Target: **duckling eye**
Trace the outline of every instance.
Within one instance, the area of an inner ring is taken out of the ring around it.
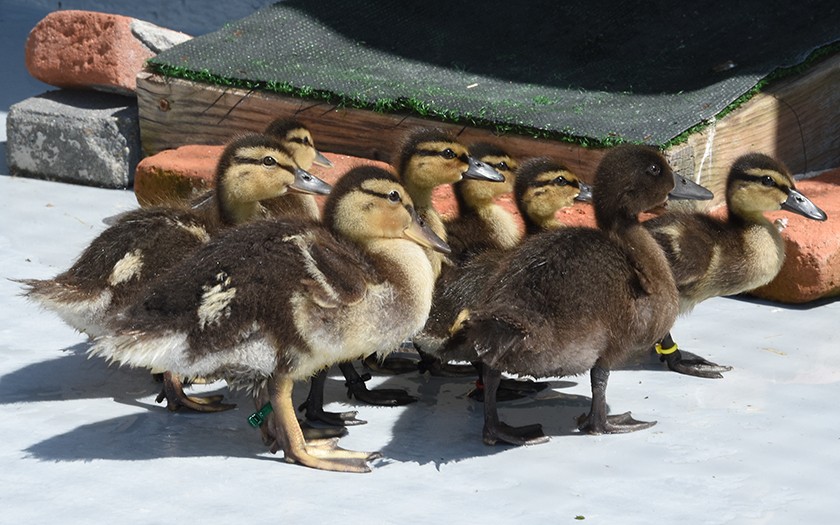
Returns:
[[[396,190],[392,190],[392,191],[388,193],[387,198],[390,202],[395,203],[397,203],[401,201],[401,197],[399,192]]]
[[[563,186],[568,184],[568,182],[564,177],[560,176],[557,176],[552,182],[556,185]]]
[[[304,137],[302,143],[307,146],[311,146],[312,144],[309,138],[310,137]]]
[[[653,164],[646,169],[647,173],[653,176],[659,176],[661,172],[661,168],[659,165]]]
[[[277,160],[270,156],[267,156],[262,159],[262,165],[267,167],[274,166],[277,164]]]
[[[775,181],[771,176],[767,175],[766,175],[760,178],[762,184],[769,187],[771,186],[775,186],[776,185]]]
[[[506,171],[510,169],[508,164],[504,161],[502,161],[494,165],[495,168]]]
[[[441,156],[445,158],[446,159],[452,159],[458,156],[456,154],[451,148],[448,148],[441,152]]]

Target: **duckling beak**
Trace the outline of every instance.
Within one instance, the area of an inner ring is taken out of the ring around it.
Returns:
[[[468,179],[483,180],[494,182],[504,182],[505,180],[504,176],[488,164],[478,160],[468,155],[468,161],[469,167],[462,175],[463,177]]]
[[[330,168],[334,166],[332,162],[318,150],[315,151],[316,155],[314,160],[314,164],[327,168]]]
[[[674,189],[668,195],[669,199],[696,200],[709,200],[715,196],[711,191],[700,185],[695,183],[676,173],[673,174],[675,185]]]
[[[451,253],[449,245],[442,239],[420,218],[412,207],[407,208],[411,215],[412,219],[411,225],[403,232],[403,236],[415,242],[420,245],[447,255]]]
[[[290,190],[302,193],[326,195],[330,193],[332,187],[322,180],[308,172],[300,168],[295,168],[295,180],[289,187]]]
[[[787,200],[781,204],[781,209],[801,215],[814,220],[823,221],[827,219],[827,214],[809,199],[796,190],[791,188],[789,191]]]
[[[584,182],[578,182],[579,186],[579,194],[575,197],[574,201],[588,202],[592,202],[592,187]]]

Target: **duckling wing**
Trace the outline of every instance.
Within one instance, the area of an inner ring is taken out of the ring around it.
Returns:
[[[378,274],[357,249],[326,235],[310,235],[289,237],[288,241],[297,245],[300,250],[304,263],[305,276],[300,281],[304,288],[306,295],[316,304],[325,308],[336,308],[340,306],[356,304],[364,298],[368,286],[379,282]]]

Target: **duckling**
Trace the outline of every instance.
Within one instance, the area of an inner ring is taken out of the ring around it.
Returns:
[[[403,185],[414,203],[415,210],[423,222],[439,237],[446,240],[446,230],[442,219],[433,206],[432,193],[437,186],[454,183],[464,178],[502,182],[503,176],[486,164],[479,161],[470,155],[466,147],[451,134],[436,128],[416,128],[405,137],[393,163]],[[398,406],[415,402],[416,398],[399,389],[368,390],[364,383],[372,377],[368,374],[360,375],[351,362],[338,364],[345,378],[349,396],[370,404],[385,406]],[[356,411],[337,413],[324,412],[323,390],[326,380],[326,370],[314,378],[307,399],[299,409],[304,412],[307,421],[316,421],[336,426],[363,424],[363,420],[356,419]],[[426,250],[435,272],[436,279],[444,263],[444,256],[436,251]],[[374,356],[367,361],[379,368],[391,368],[406,371],[406,365],[400,360],[391,360],[387,363],[374,363],[378,361]],[[416,361],[408,365],[417,371]]]
[[[608,416],[605,393],[610,369],[634,352],[645,350],[669,330],[678,312],[678,292],[666,258],[650,233],[640,225],[638,214],[663,203],[671,192],[672,198],[680,198],[677,176],[656,148],[623,144],[608,151],[596,169],[593,200],[598,229],[579,227],[559,229],[528,237],[507,255],[492,278],[497,286],[490,287],[462,327],[453,336],[475,351],[484,368],[485,399],[483,441],[490,446],[500,441],[518,445],[540,443],[547,440],[539,424],[516,428],[500,422],[496,405],[496,395],[502,371],[538,377],[564,376],[590,372],[592,391],[591,410],[577,420],[582,431],[597,434],[635,431],[652,426],[655,422],[637,421],[627,414]]]
[[[305,125],[293,118],[279,118],[269,123],[263,134],[275,138],[280,141],[291,154],[298,167],[306,171],[310,171],[314,164],[328,168],[333,166],[332,162],[316,149],[311,133]],[[316,200],[312,194],[295,192],[261,201],[261,205],[266,209],[268,215],[275,217],[299,217],[314,220],[320,220],[320,213]],[[192,201],[193,207],[198,209],[208,206],[213,207],[216,200],[215,189],[210,189]]]
[[[367,166],[352,169],[339,180],[324,207],[323,224],[301,221],[256,221],[230,230],[211,241],[156,282],[113,323],[113,332],[96,340],[90,353],[125,365],[168,369],[185,376],[222,376],[233,386],[269,390],[276,446],[282,447],[286,461],[326,470],[366,473],[376,453],[346,451],[335,446],[335,440],[324,443],[305,442],[291,401],[293,382],[307,379],[335,362],[357,359],[371,352],[385,354],[423,327],[429,311],[435,274],[423,247],[447,252],[446,244],[417,221],[410,196],[393,175],[379,168]]]
[[[680,313],[687,313],[698,303],[712,297],[739,294],[771,282],[781,269],[785,257],[784,242],[778,228],[765,217],[763,213],[782,209],[819,221],[827,220],[825,212],[796,190],[793,177],[781,162],[761,153],[750,153],[737,159],[731,168],[727,178],[726,191],[727,217],[719,218],[696,212],[669,212],[644,223],[664,251],[674,273],[680,296]],[[669,333],[655,348],[671,370],[700,377],[719,378],[732,367],[717,365],[701,358],[684,359]]]
[[[46,309],[54,311],[69,325],[93,338],[104,333],[108,317],[130,303],[142,287],[164,273],[186,256],[206,243],[222,229],[267,214],[259,201],[294,191],[310,193],[328,193],[330,186],[296,166],[289,152],[276,139],[260,135],[247,135],[233,141],[225,148],[217,166],[216,179],[215,207],[196,210],[156,207],[139,209],[120,216],[116,222],[96,238],[69,269],[52,279],[22,281],[26,287],[25,295]],[[164,391],[171,411],[183,406],[199,411],[212,411],[232,408],[213,399],[190,398],[183,393],[179,378],[164,375]]]
[[[584,202],[592,202],[592,189],[565,166],[547,157],[538,157],[526,160],[519,169],[514,187],[514,195],[517,208],[523,220],[526,236],[565,226],[555,217],[558,210],[572,206],[575,201]]]
[[[515,203],[523,220],[525,235],[532,235],[564,226],[556,218],[556,212],[560,209],[572,206],[576,201],[591,202],[591,188],[560,163],[546,157],[527,159],[517,168],[514,186]],[[423,351],[435,355],[445,348],[449,337],[469,315],[469,308],[473,307],[490,284],[490,280],[506,250],[497,248],[485,251],[466,261],[455,270],[443,273],[436,288],[429,320],[423,332],[415,337],[415,342]],[[497,400],[512,400],[543,389],[548,385],[526,380],[503,379],[497,394]],[[448,349],[444,351],[458,361],[473,361],[480,373],[475,388],[468,396],[479,401],[483,401],[483,383],[481,377],[481,363],[476,361],[474,352],[458,353]]]
[[[512,192],[515,179],[514,175],[519,165],[517,160],[512,157],[499,146],[486,142],[469,145],[470,154],[498,171],[504,178],[504,182],[493,182],[471,179],[464,179],[452,185],[458,212],[457,216],[444,221],[448,244],[452,250],[451,260],[456,266],[461,264],[476,254],[493,249],[507,250],[518,244],[521,236],[519,228],[513,215],[494,201],[501,196]]]

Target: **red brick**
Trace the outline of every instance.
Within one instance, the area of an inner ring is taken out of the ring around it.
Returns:
[[[62,88],[92,88],[129,95],[133,94],[136,88],[136,76],[147,60],[156,54],[139,40],[132,31],[133,18],[90,11],[64,10],[50,13],[35,26],[30,33],[25,46],[25,63],[31,75],[42,82]],[[160,28],[170,34],[180,35],[185,39],[190,37]]]

